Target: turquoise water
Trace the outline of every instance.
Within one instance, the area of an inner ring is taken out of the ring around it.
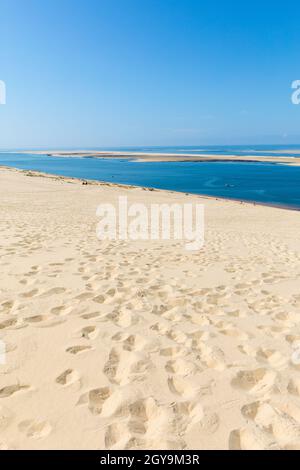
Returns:
[[[287,206],[293,208],[300,209],[300,167],[293,167],[285,165],[261,163],[201,162],[156,162],[140,163],[130,160],[119,159],[73,158],[69,157],[65,158],[42,155],[34,155],[11,153],[0,153],[0,164],[21,169],[33,170],[60,175],[132,185],[144,186],[219,197],[229,198],[268,204]]]

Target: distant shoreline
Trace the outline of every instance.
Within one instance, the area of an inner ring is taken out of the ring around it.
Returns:
[[[281,156],[262,155],[228,155],[206,154],[193,154],[187,153],[183,154],[167,153],[128,152],[116,151],[109,152],[107,151],[59,151],[30,151],[17,152],[10,152],[13,153],[18,153],[40,155],[45,155],[53,157],[63,157],[96,158],[132,158],[139,162],[194,162],[236,162],[241,163],[245,162],[254,163],[268,163],[281,164],[295,166],[300,166],[300,158],[288,156],[283,157]]]
[[[270,203],[252,200],[249,200],[219,196],[209,195],[202,193],[191,193],[187,191],[182,191],[170,189],[163,189],[150,186],[146,186],[130,184],[111,182],[103,180],[96,180],[85,178],[66,176],[53,173],[49,173],[40,171],[23,169],[2,165],[0,165],[0,170],[6,170],[19,173],[29,177],[38,177],[52,179],[52,180],[70,183],[79,183],[93,186],[117,188],[125,190],[133,190],[135,189],[152,192],[166,193],[198,198],[215,201],[220,201],[237,203],[237,204],[271,208],[276,209],[300,212],[300,207],[297,207],[286,204],[282,204]]]

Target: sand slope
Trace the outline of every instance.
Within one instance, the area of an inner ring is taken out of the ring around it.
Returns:
[[[125,194],[134,202],[185,202],[200,198],[167,192],[154,192],[103,185],[82,186],[80,182],[29,176],[17,171],[0,169],[0,337],[7,345],[7,363],[0,366],[0,448],[7,449],[253,449],[300,449],[300,365],[293,364],[292,355],[300,346],[300,297],[299,286],[300,264],[300,215],[296,212],[231,202],[203,199],[206,207],[206,246],[199,252],[187,252],[181,242],[100,242],[95,236],[97,204]]]

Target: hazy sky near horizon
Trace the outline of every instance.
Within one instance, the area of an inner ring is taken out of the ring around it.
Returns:
[[[300,143],[300,106],[293,105],[291,83],[300,78],[300,53],[299,2],[249,1],[149,0],[0,0],[0,80],[5,81],[7,89],[7,104],[0,107],[0,148],[76,148],[110,146],[228,144]]]

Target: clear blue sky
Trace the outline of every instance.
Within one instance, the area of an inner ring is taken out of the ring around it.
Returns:
[[[48,147],[52,148],[151,145],[175,145],[271,143],[300,143],[300,106],[291,105],[291,82],[300,78],[300,3],[296,1],[163,0],[0,0],[0,79],[7,83],[7,104],[0,107],[0,148]]]

